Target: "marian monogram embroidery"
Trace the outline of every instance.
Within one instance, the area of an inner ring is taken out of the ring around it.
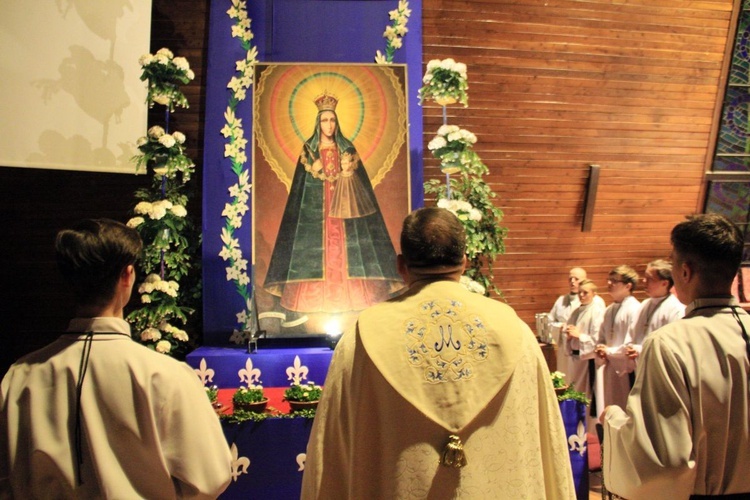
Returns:
[[[431,383],[449,382],[469,379],[474,377],[474,365],[487,359],[488,351],[484,322],[478,315],[466,313],[464,304],[455,300],[446,299],[429,301],[421,303],[418,316],[405,322],[405,333],[406,349],[410,363],[415,367],[423,370],[425,380]]]

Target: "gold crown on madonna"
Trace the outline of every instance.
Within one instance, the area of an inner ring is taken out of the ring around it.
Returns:
[[[338,99],[334,95],[330,94],[326,91],[321,94],[314,99],[314,102],[317,107],[319,112],[326,111],[334,111],[338,103]]]

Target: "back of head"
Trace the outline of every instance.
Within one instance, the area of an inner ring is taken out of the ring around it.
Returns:
[[[466,249],[466,236],[463,226],[456,216],[446,209],[434,207],[420,208],[408,215],[404,221],[401,236],[401,251],[406,264],[413,268],[453,267],[462,265]]]
[[[691,263],[699,274],[701,279],[705,283],[717,283],[725,286],[730,284],[736,275],[742,259],[743,243],[742,235],[737,226],[723,216],[715,214],[704,214],[687,217],[686,221],[681,222],[674,227],[671,234],[671,241],[674,249],[682,261]]]
[[[631,284],[630,292],[634,292],[636,289],[638,281],[638,275],[636,271],[629,266],[625,265],[621,265],[616,267],[610,271],[610,275],[615,274],[619,276],[624,284]]]
[[[142,248],[142,241],[137,231],[121,223],[108,219],[83,220],[70,229],[64,229],[57,234],[55,248],[58,267],[65,281],[71,286],[78,305],[104,305],[114,296],[115,286],[123,269],[137,261]]]

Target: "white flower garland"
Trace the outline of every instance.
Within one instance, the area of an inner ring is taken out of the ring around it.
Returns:
[[[245,0],[231,0],[232,6],[227,12],[230,18],[235,20],[232,30],[232,38],[239,38],[242,46],[246,51],[246,58],[236,61],[236,72],[226,86],[230,91],[229,103],[224,114],[226,122],[220,133],[226,138],[224,156],[231,159],[232,171],[237,175],[238,181],[227,189],[232,200],[225,205],[222,215],[225,222],[221,232],[223,247],[218,255],[229,265],[225,268],[227,281],[234,282],[235,288],[245,301],[245,308],[236,314],[240,329],[235,329],[229,341],[240,344],[248,340],[243,332],[248,329],[251,317],[252,299],[248,260],[242,257],[244,253],[239,241],[235,236],[236,231],[242,227],[243,219],[249,208],[249,199],[252,186],[249,177],[246,149],[247,144],[241,119],[235,116],[236,106],[247,97],[247,89],[252,86],[253,65],[257,60],[257,47],[251,46],[253,34],[250,28],[251,21],[248,17]]]

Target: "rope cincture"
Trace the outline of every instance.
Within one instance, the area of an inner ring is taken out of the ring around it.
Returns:
[[[87,369],[93,341],[94,332],[90,331],[85,334],[83,349],[79,366],[79,374],[76,389],[76,407],[75,430],[75,448],[78,467],[77,473],[78,485],[83,484],[82,475],[83,453],[82,440],[81,417],[81,404],[82,388]]]

